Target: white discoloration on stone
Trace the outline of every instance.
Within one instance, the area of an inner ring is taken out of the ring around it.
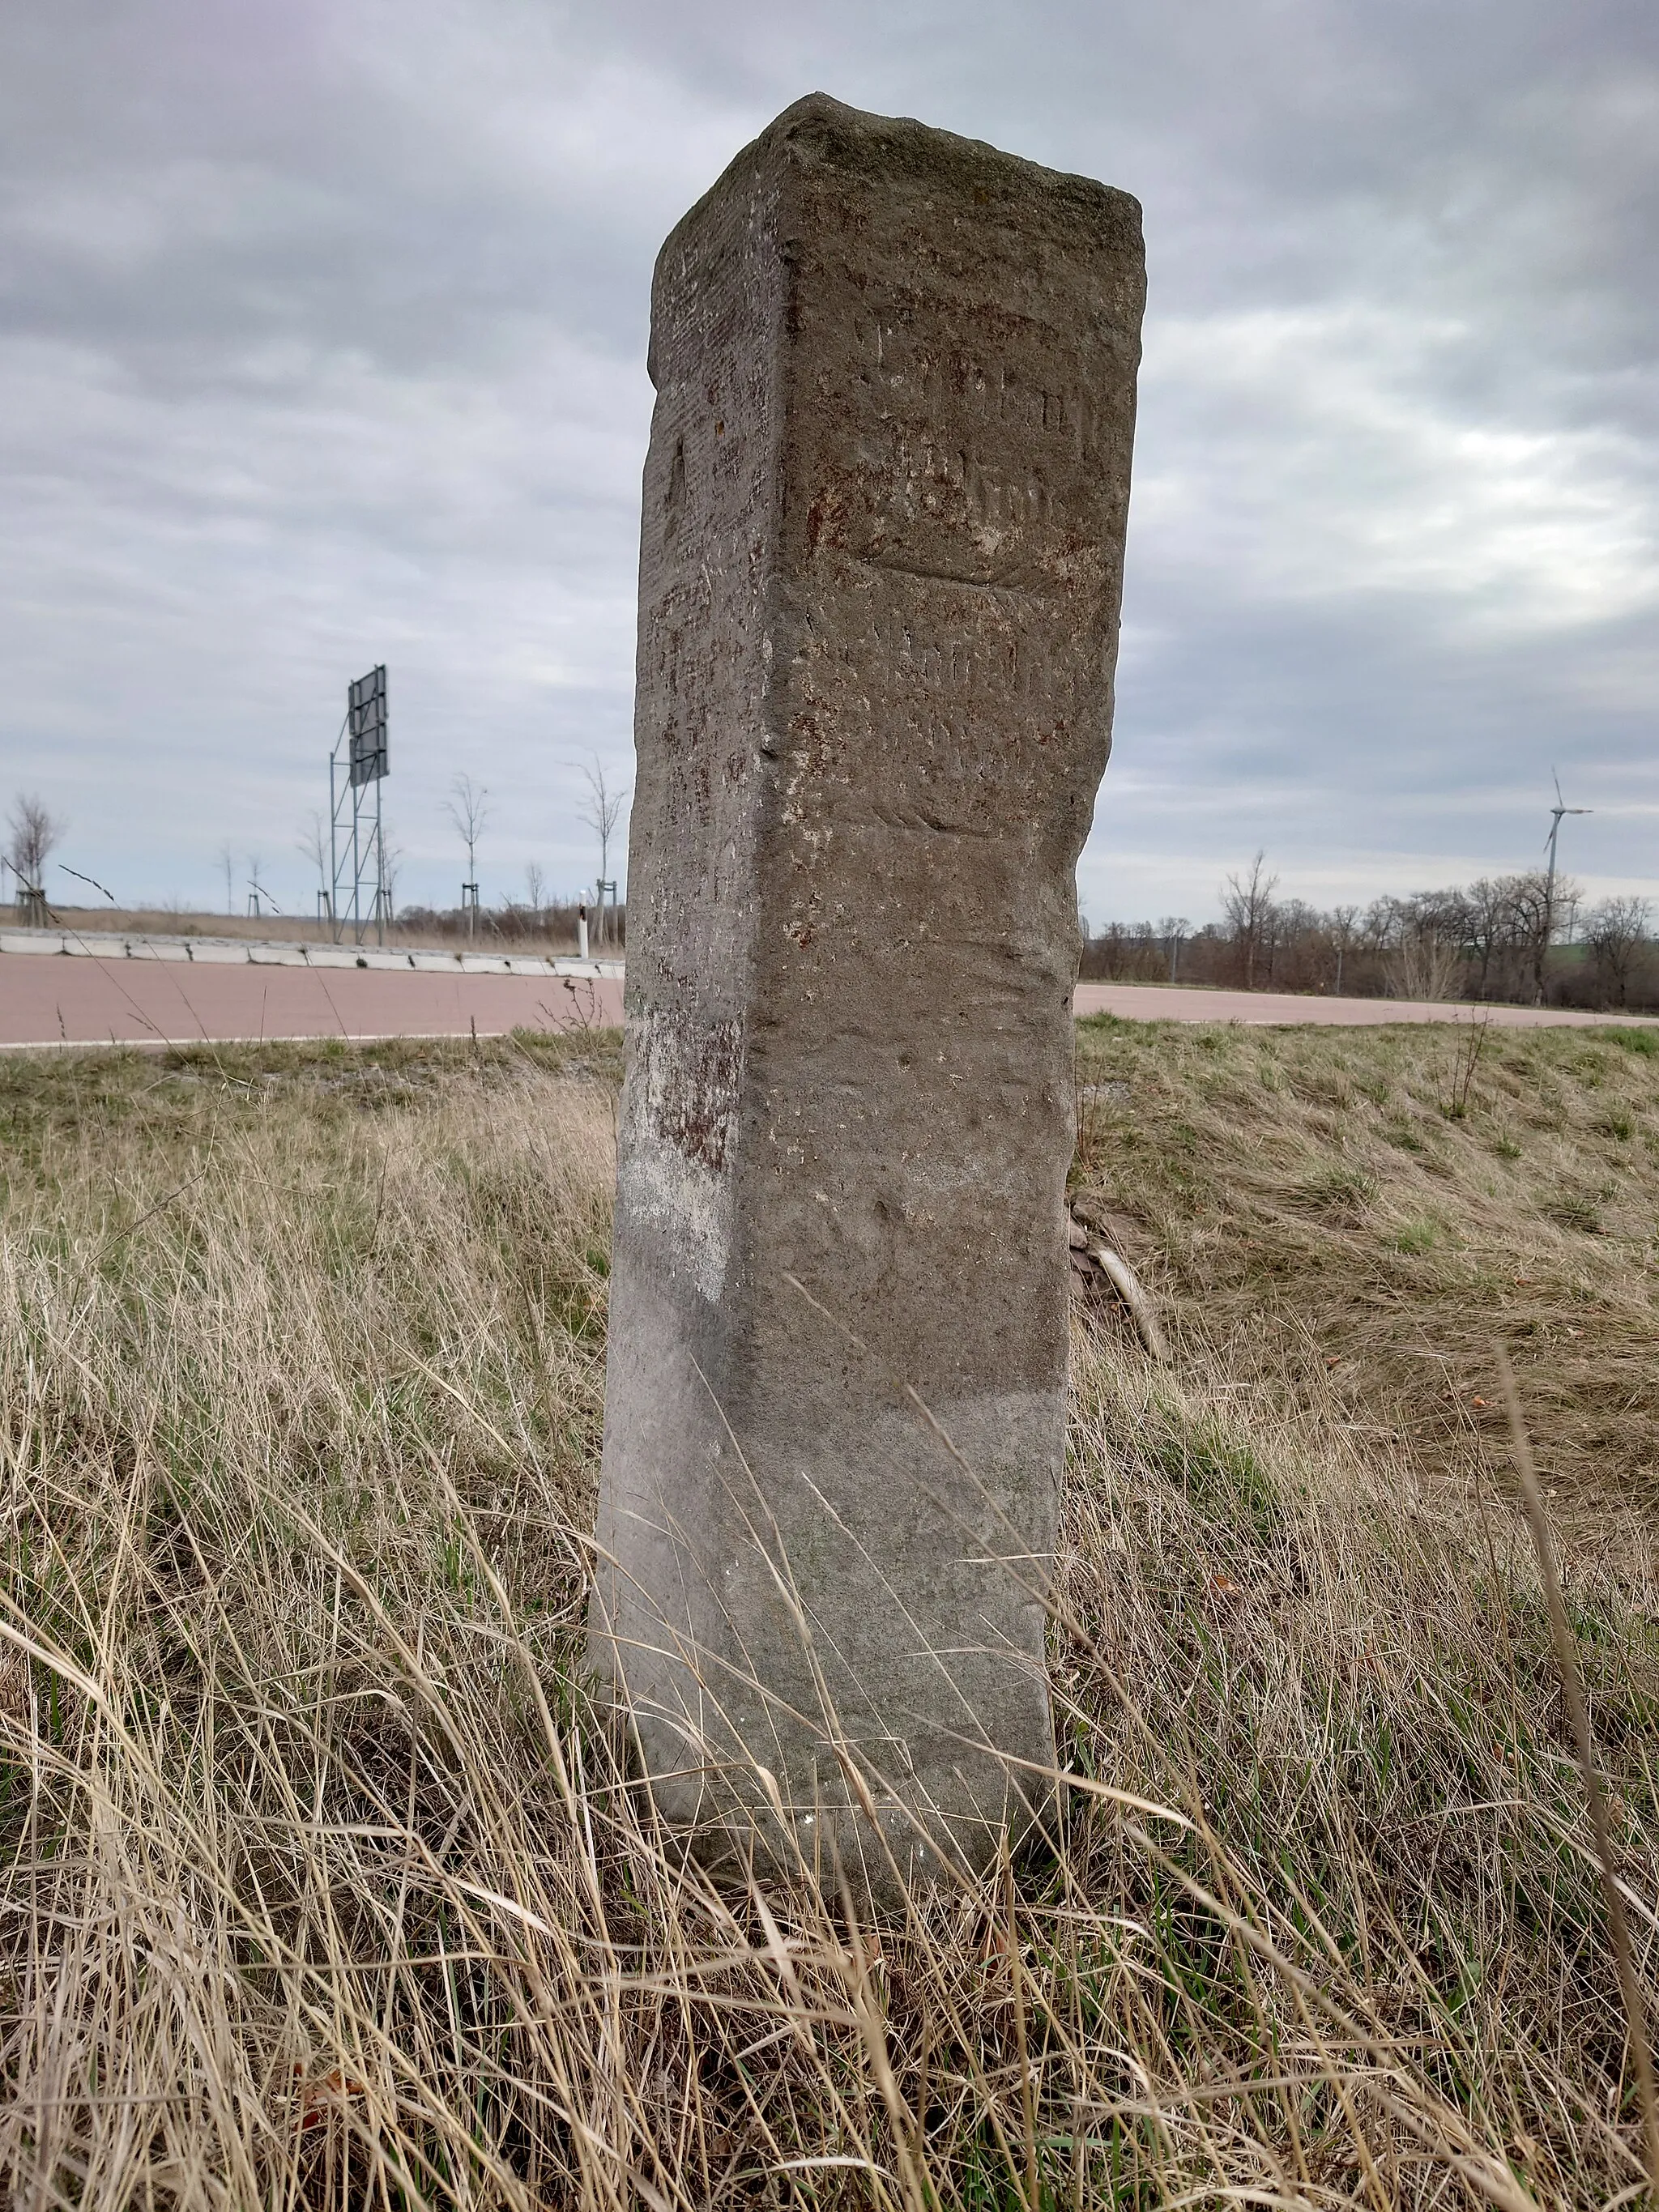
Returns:
[[[692,1037],[653,1010],[638,1016],[631,1042],[633,1062],[627,1119],[628,1199],[635,1231],[655,1243],[664,1270],[682,1274],[709,1301],[718,1300],[726,1283],[733,1226],[730,1148],[740,1092],[742,1062],[740,1032],[734,1024],[722,1025],[710,1036]]]

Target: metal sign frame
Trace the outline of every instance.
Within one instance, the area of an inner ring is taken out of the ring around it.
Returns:
[[[389,769],[387,671],[383,663],[349,685],[347,714],[330,757],[331,885],[328,902],[334,940],[339,942],[349,925],[358,945],[372,922],[377,944],[383,945],[391,905],[386,879],[381,789]],[[345,760],[341,759],[342,744],[348,747]]]
[[[617,880],[600,878],[597,883],[598,942],[601,946],[608,943],[611,933],[614,933],[617,886]],[[607,894],[610,906],[610,927],[608,931],[606,910]]]

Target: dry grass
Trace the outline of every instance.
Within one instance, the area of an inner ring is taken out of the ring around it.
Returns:
[[[1350,1423],[1463,1490],[1507,1463],[1504,1419],[1490,1348],[1496,1335],[1510,1346],[1557,1508],[1575,1540],[1620,1557],[1652,1542],[1659,1507],[1659,1029],[1478,1032],[1467,1024],[1347,1031],[1133,1025],[1104,1019],[1081,1024],[1079,1188],[1120,1216],[1126,1249],[1181,1310],[1203,1313],[1232,1370],[1278,1377],[1286,1404]]]
[[[1178,1043],[1109,1038],[1132,1091],[1085,1152],[1138,1206],[1145,1263],[1170,1301],[1175,1364],[1150,1369],[1104,1314],[1079,1316],[1066,1567],[1053,1657],[1072,1815],[1064,1846],[867,1930],[807,1893],[721,1894],[679,1863],[619,1775],[574,1673],[600,1409],[614,1045],[594,1039],[488,1048],[71,1058],[0,1067],[7,1187],[0,1261],[0,1401],[6,1567],[0,1626],[0,2200],[21,2205],[893,2205],[1610,2203],[1641,2194],[1641,2121],[1590,1839],[1532,1552],[1504,1501],[1353,1420],[1291,1302],[1255,1318],[1224,1256],[1275,1205],[1246,1178],[1222,1227],[1189,1193],[1225,1184]],[[1639,1971],[1651,1981],[1656,1935],[1656,1589],[1647,1551],[1577,1550],[1565,1580]],[[1272,1121],[1328,1169],[1350,1158],[1344,1107],[1308,1105],[1300,1043],[1222,1040],[1214,1065],[1242,1095],[1283,1052]]]

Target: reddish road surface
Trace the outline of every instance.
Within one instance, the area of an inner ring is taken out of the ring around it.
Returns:
[[[1468,1005],[1119,984],[1080,983],[1073,1004],[1079,1017],[1105,1012],[1129,1019],[1194,1022],[1237,1022],[1254,1025],[1297,1024],[1348,1026],[1468,1020],[1478,1011]],[[1496,1025],[1525,1027],[1542,1025],[1605,1025],[1609,1023],[1642,1023],[1640,1018],[1492,1005],[1478,1010]]]
[[[39,1043],[175,1043],[337,1036],[362,1040],[393,1036],[495,1035],[517,1028],[547,1030],[615,1024],[621,1019],[621,981],[556,977],[232,964],[218,966],[137,959],[0,954],[0,1046]]]
[[[568,981],[560,977],[198,964],[115,958],[0,954],[0,1045],[220,1042],[341,1036],[352,1039],[501,1034],[514,1028],[550,1029],[614,1023],[621,1019],[622,986],[616,979]],[[1107,1012],[1131,1019],[1346,1025],[1468,1019],[1469,1007],[1393,1001],[1088,983],[1079,986],[1075,1005],[1080,1015]],[[1510,1007],[1492,1007],[1490,1018],[1499,1025],[1590,1024],[1618,1018]]]

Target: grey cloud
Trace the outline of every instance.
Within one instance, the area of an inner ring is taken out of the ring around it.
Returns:
[[[1649,1],[1194,0],[1177,9],[1060,0],[1040,5],[521,8],[501,0],[82,0],[61,9],[12,9],[0,29],[0,774],[52,789],[96,872],[132,889],[210,890],[221,837],[279,850],[314,799],[344,680],[376,657],[392,663],[395,769],[388,795],[417,895],[449,895],[456,872],[439,804],[453,767],[483,774],[501,800],[484,854],[487,890],[538,859],[562,883],[592,873],[569,763],[594,747],[626,775],[637,477],[650,402],[642,365],[649,269],[660,236],[768,115],[815,83],[860,104],[915,114],[1127,185],[1146,203],[1152,290],[1115,758],[1081,879],[1092,912],[1208,911],[1220,873],[1265,842],[1289,886],[1333,897],[1525,861],[1539,840],[1552,761],[1601,813],[1581,829],[1574,868],[1607,884],[1654,879],[1652,800],[1659,672],[1659,34]]]

